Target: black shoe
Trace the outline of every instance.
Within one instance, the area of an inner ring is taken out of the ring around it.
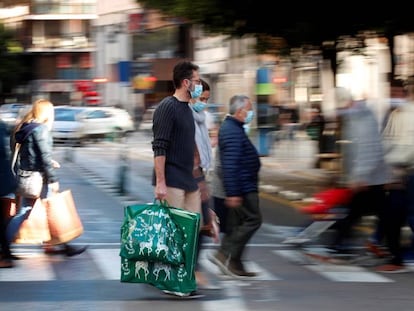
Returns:
[[[257,276],[257,273],[255,272],[246,271],[241,261],[230,260],[230,261],[227,268],[231,273],[232,274],[237,277],[253,277]]]
[[[12,268],[14,265],[12,261],[13,260],[7,259],[0,259],[0,268]]]
[[[0,256],[2,259],[13,260],[21,260],[22,258],[12,254],[8,255],[4,255]]]
[[[65,247],[64,252],[66,256],[70,257],[81,254],[82,253],[87,249],[87,246],[85,246],[77,248],[73,246],[67,245],[65,245]]]
[[[54,246],[48,245],[43,247],[44,253],[48,255],[58,255],[65,254],[66,251],[65,248],[59,245]]]

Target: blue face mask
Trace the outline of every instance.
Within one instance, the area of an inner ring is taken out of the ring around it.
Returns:
[[[195,84],[194,89],[195,90],[191,91],[190,92],[192,98],[196,98],[200,97],[201,93],[202,95],[203,89],[203,88],[201,84]]]
[[[192,106],[192,107],[195,112],[199,112],[205,109],[207,104],[203,102],[199,101],[195,102]]]
[[[253,119],[254,115],[254,111],[253,110],[249,110],[248,112],[247,110],[247,115],[244,122],[246,124],[250,123]]]

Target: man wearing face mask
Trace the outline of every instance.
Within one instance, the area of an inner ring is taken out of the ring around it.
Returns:
[[[198,70],[198,66],[188,61],[181,61],[173,68],[173,82],[175,89],[174,95],[165,97],[159,104],[154,112],[153,119],[153,136],[152,147],[154,155],[154,168],[153,181],[155,198],[161,200],[166,200],[170,206],[201,214],[201,201],[197,181],[193,176],[194,162],[194,156],[196,148],[195,139],[195,127],[192,109],[189,105],[190,99],[199,97],[202,92],[202,87]],[[192,298],[201,297],[199,293],[193,292],[188,297]]]
[[[194,159],[194,169],[193,174],[198,183],[201,199],[202,220],[203,220],[198,242],[198,251],[200,251],[205,238],[207,236],[212,238],[214,242],[218,243],[219,239],[219,234],[218,225],[216,222],[216,216],[214,212],[210,207],[209,199],[210,199],[209,191],[206,179],[206,174],[210,168],[213,160],[212,153],[212,145],[206,123],[206,114],[207,102],[210,96],[210,88],[208,83],[200,78],[203,89],[201,96],[195,99],[190,99],[190,106],[193,111],[193,116],[195,124],[195,133],[196,149]],[[208,279],[202,271],[200,266],[198,264],[195,270],[195,275],[198,287],[202,289],[219,289],[218,287],[210,283]]]
[[[218,198],[222,198],[223,206],[214,208],[226,208],[225,232],[218,251],[209,258],[214,263],[226,274],[237,278],[254,277],[258,273],[247,271],[244,266],[242,260],[247,243],[262,224],[262,216],[259,206],[258,188],[259,172],[261,165],[259,154],[245,132],[244,125],[252,121],[254,114],[251,101],[246,95],[235,95],[230,100],[229,113],[224,120],[219,130],[218,139],[218,146],[212,180],[212,192],[215,204],[219,202]]]

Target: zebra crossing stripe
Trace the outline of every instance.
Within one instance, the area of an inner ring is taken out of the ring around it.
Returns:
[[[219,268],[215,264],[210,261],[209,257],[212,256],[215,250],[207,249],[201,249],[199,256],[199,264],[207,271],[213,274],[218,276],[221,280],[233,280],[235,279],[229,276],[223,275]],[[246,284],[246,281],[250,280],[253,281],[269,281],[282,280],[277,277],[270,272],[264,269],[259,265],[254,262],[250,261],[243,262],[247,271],[253,271],[259,274],[254,277],[249,277],[242,280],[242,284]]]
[[[106,280],[120,280],[121,270],[121,259],[119,255],[119,249],[90,249],[89,251],[92,255],[92,257],[95,263],[96,264]]]
[[[378,273],[372,272],[362,267],[352,265],[340,264],[329,264],[327,263],[315,264],[315,262],[309,263],[311,262],[302,261],[302,266],[314,272],[315,272],[329,280],[336,282],[358,282],[383,283],[394,282],[394,280],[385,277]],[[298,263],[299,260],[303,260],[303,255],[300,251],[296,250],[275,250],[272,252],[291,261]]]
[[[2,269],[0,276],[0,282],[10,282],[33,281],[49,281],[54,279],[55,275],[51,265],[50,264],[50,258],[43,254],[35,253],[29,253],[21,258],[14,267],[10,269]]]
[[[286,259],[291,262],[298,264],[330,281],[337,282],[357,282],[386,283],[395,282],[395,281],[380,274],[360,266],[345,264],[318,263],[314,261],[308,261],[304,260],[304,255],[298,250],[281,250],[271,250],[276,255]],[[50,256],[43,254],[42,250],[38,248],[27,248],[20,252],[15,253],[23,259],[15,262],[15,266],[10,269],[1,269],[0,278],[0,282],[43,281],[52,281],[57,279],[53,267],[53,263],[69,260],[64,256]],[[250,261],[245,261],[246,270],[257,272],[259,276],[237,280],[231,277],[223,275],[217,266],[209,260],[209,256],[215,251],[211,249],[202,249],[199,258],[199,263],[203,270],[214,275],[219,279],[221,284],[231,284],[239,286],[247,286],[254,281],[273,281],[281,279],[254,262]],[[119,248],[96,248],[88,250],[88,254],[99,272],[99,277],[106,280],[120,280],[120,265]],[[409,266],[410,271],[414,271],[414,266]]]

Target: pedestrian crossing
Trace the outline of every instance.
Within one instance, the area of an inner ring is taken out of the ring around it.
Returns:
[[[38,282],[60,280],[74,280],[78,281],[97,280],[107,280],[120,281],[120,265],[119,248],[113,245],[103,248],[90,247],[86,252],[78,256],[68,258],[62,255],[47,255],[42,252],[41,248],[34,245],[16,247],[13,253],[22,259],[14,261],[15,267],[8,269],[0,269],[0,282]],[[249,282],[286,281],[286,274],[282,275],[286,268],[279,262],[283,262],[291,269],[304,269],[308,272],[319,275],[323,279],[330,282],[390,283],[395,281],[392,275],[377,273],[370,267],[365,267],[352,264],[334,264],[310,260],[300,249],[286,249],[286,245],[276,244],[269,248],[271,256],[277,256],[270,263],[275,263],[277,257],[278,263],[273,265],[266,265],[250,260],[245,263],[247,270],[257,272],[259,276],[248,278]],[[205,272],[222,283],[232,281],[241,284],[247,280],[238,280],[222,274],[218,267],[208,259],[214,251],[211,247],[201,250],[199,261],[200,265]],[[409,271],[414,272],[414,266],[408,266]]]

